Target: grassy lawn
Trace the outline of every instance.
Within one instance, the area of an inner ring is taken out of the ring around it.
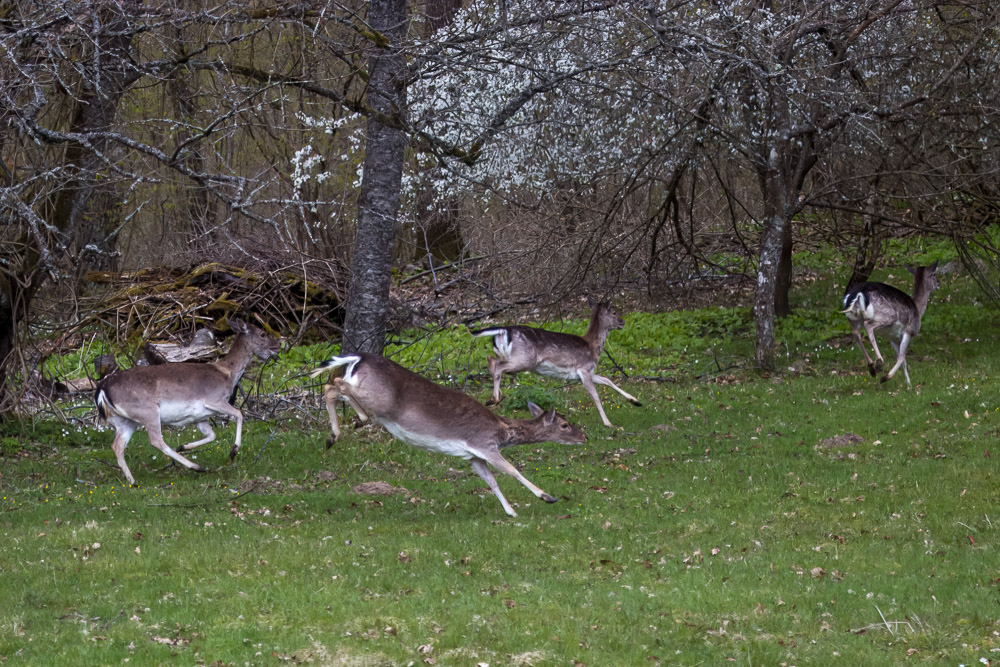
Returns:
[[[327,451],[325,415],[317,412],[271,423],[247,422],[242,452],[230,465],[231,426],[197,456],[207,475],[167,468],[140,433],[126,453],[139,487],[125,489],[110,448],[111,433],[44,422],[5,433],[0,484],[0,661],[10,664],[417,665],[533,665],[996,664],[1000,659],[1000,560],[997,556],[1000,488],[994,468],[1000,419],[997,312],[971,302],[975,295],[963,280],[948,277],[932,301],[909,358],[912,389],[899,377],[884,386],[869,377],[836,306],[840,291],[822,277],[794,296],[797,314],[781,326],[781,371],[765,377],[747,368],[752,335],[749,313],[733,309],[630,315],[626,330],[612,332],[608,349],[633,378],[621,384],[645,403],[640,409],[599,388],[615,430],[605,429],[582,387],[528,377],[505,381],[504,413],[523,417],[526,398],[556,406],[591,437],[583,447],[529,446],[504,452],[533,482],[561,500],[550,506],[507,477],[498,480],[521,516],[511,520],[465,462],[408,448],[379,428],[348,429],[340,442]],[[468,369],[481,374],[467,388],[485,400],[485,344],[459,330],[440,335],[450,348],[428,340],[407,347],[400,361],[464,386]],[[378,480],[396,488],[390,496],[358,493],[357,485]],[[897,270],[890,282],[908,288],[908,274]],[[586,325],[576,320],[563,328],[580,333]],[[194,439],[194,430],[167,440]],[[296,359],[321,361],[300,350]]]

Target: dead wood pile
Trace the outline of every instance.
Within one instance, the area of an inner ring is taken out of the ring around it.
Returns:
[[[94,300],[90,324],[110,328],[121,342],[134,344],[140,341],[190,339],[198,329],[206,327],[225,331],[231,315],[251,318],[273,333],[285,335],[299,343],[307,334],[323,339],[340,334],[343,315],[338,280],[328,274],[305,275],[301,267],[269,268],[245,268],[213,262],[182,269],[157,267],[126,273],[91,272],[85,277],[90,283],[106,287]]]

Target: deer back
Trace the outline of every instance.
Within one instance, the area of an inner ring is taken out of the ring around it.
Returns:
[[[158,411],[164,423],[173,424],[190,423],[199,419],[197,415],[208,414],[204,405],[229,401],[246,367],[255,355],[266,359],[278,354],[279,343],[254,326],[233,319],[233,327],[238,333],[228,353],[217,361],[209,363],[185,362],[136,367],[114,371],[99,382],[95,394],[100,412],[106,418],[106,407],[123,416],[134,419],[139,415]]]
[[[546,441],[574,444],[582,441],[582,433],[557,413],[540,411],[530,420],[507,419],[496,414],[463,392],[436,384],[386,358],[375,355],[358,354],[353,356],[357,361],[347,365],[340,385],[366,412],[398,438],[412,445],[467,458],[478,449]]]
[[[410,432],[421,433],[430,436],[444,436],[468,438],[485,431],[498,431],[502,426],[501,419],[480,403],[462,392],[436,384],[384,357],[368,354],[357,354],[358,361],[348,366],[341,380],[346,391],[373,417],[381,423],[391,422]]]

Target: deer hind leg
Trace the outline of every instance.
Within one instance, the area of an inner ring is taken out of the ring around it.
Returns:
[[[640,407],[642,406],[641,402],[633,396],[620,388],[608,378],[596,374],[592,374],[592,378],[594,383],[610,387],[614,389],[633,404]]]
[[[340,438],[341,430],[337,413],[337,401],[346,402],[357,412],[359,420],[363,423],[369,421],[369,416],[358,402],[348,391],[342,378],[336,378],[331,383],[324,386],[324,398],[331,426],[332,435],[327,441],[327,450]]]
[[[864,354],[868,369],[871,374],[874,378],[877,374],[874,363],[868,353],[861,331],[861,323],[859,322],[852,321],[852,332],[856,340],[858,345]]]
[[[327,450],[339,439],[341,432],[339,421],[336,410],[336,401],[342,397],[336,384],[326,384],[323,389],[324,399],[330,422],[332,435],[327,442]]]
[[[503,372],[507,369],[501,365],[505,362],[497,357],[488,357],[488,363],[489,369],[493,382],[493,394],[490,400],[486,401],[486,405],[493,405],[499,403],[502,397],[500,387]]]
[[[124,454],[127,444],[138,426],[135,423],[120,417],[113,417],[108,420],[115,428],[115,433],[112,445],[118,464],[130,485],[134,485],[135,481],[133,476],[125,461]]]
[[[876,357],[877,358],[873,367],[869,361],[869,369],[873,377],[884,367],[884,358],[879,349],[876,340],[874,327],[869,323],[865,321],[865,328]]]
[[[181,452],[193,449],[212,442],[216,439],[216,434],[208,421],[202,421],[195,424],[198,429],[205,437],[202,439],[177,447],[175,451]]]
[[[187,468],[191,469],[198,472],[206,472],[203,467],[192,462],[176,452],[166,444],[162,436],[161,425],[158,419],[152,419],[144,424],[148,434],[151,445],[173,460]]]
[[[886,375],[881,378],[881,382],[885,382],[892,378],[897,371],[902,367],[906,381],[908,386],[911,386],[910,380],[906,366],[906,354],[911,337],[910,335],[904,332],[899,343],[892,341],[892,345],[896,351],[897,355],[896,363]]]
[[[578,375],[585,389],[592,399],[597,407],[602,420],[605,426],[611,428],[615,428],[606,415],[595,386],[592,373],[583,371],[578,371]]]

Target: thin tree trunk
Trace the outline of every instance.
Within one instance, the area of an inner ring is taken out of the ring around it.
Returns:
[[[341,353],[364,352],[382,354],[389,322],[389,292],[406,138],[401,129],[384,124],[373,116],[368,119],[363,176],[359,196],[357,229],[354,243]],[[368,18],[370,27],[388,39],[385,47],[373,46],[368,59],[370,76],[365,100],[372,109],[386,115],[403,115],[405,111],[405,93],[402,80],[405,64],[401,47],[407,28],[406,0],[371,0]]]
[[[868,281],[874,270],[880,254],[881,246],[879,237],[878,223],[874,215],[865,215],[862,233],[856,253],[854,266],[845,288],[845,292],[856,284]]]
[[[440,203],[436,202],[437,196],[433,184],[434,179],[440,176],[443,170],[435,165],[425,170],[420,183],[416,214],[417,221],[416,246],[414,250],[415,261],[442,262],[460,259],[464,246],[460,224],[458,201],[452,197]],[[461,8],[461,0],[425,0],[424,5],[426,17],[426,37],[430,37],[432,33],[452,23],[456,14]]]

